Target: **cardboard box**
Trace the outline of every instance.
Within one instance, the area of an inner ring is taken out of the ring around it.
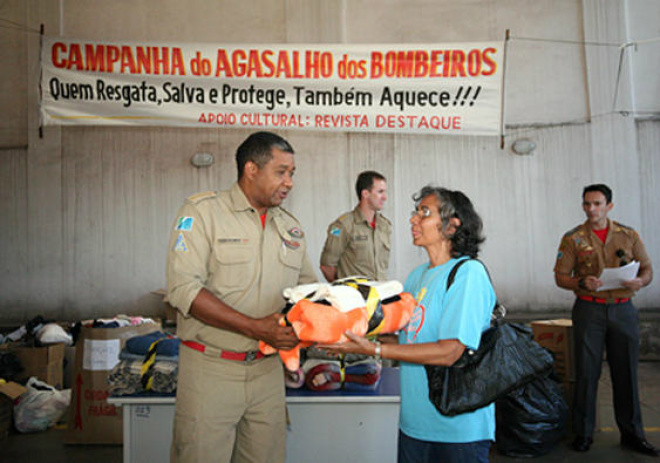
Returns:
[[[568,319],[554,319],[556,320],[535,321],[530,324],[532,328],[535,341],[553,353],[555,369],[558,376],[561,381],[575,381],[575,368],[573,344],[573,337],[572,320]]]
[[[7,437],[12,427],[14,401],[24,393],[27,392],[27,388],[15,382],[2,382],[0,385],[0,440]]]
[[[76,346],[66,346],[64,352],[63,384],[63,389],[68,389],[72,388],[73,382],[73,373],[75,362],[75,358]]]
[[[45,347],[14,347],[13,351],[17,356],[21,363],[24,369],[15,379],[18,381],[23,382],[33,376],[42,381],[56,388],[61,390],[63,386],[63,373],[65,344],[61,343],[52,345]]]
[[[72,383],[72,395],[67,430],[64,439],[65,444],[123,444],[123,427],[122,410],[106,401],[109,396],[108,376],[119,360],[118,356],[127,339],[135,336],[147,334],[161,329],[160,323],[144,323],[140,325],[117,328],[100,328],[82,327],[76,346]]]

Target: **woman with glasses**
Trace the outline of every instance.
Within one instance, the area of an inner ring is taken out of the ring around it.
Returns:
[[[489,449],[495,435],[495,420],[493,404],[472,412],[449,417],[441,414],[429,400],[428,382],[424,365],[452,365],[462,355],[466,348],[477,350],[482,333],[490,326],[491,314],[496,298],[486,269],[479,261],[473,260],[464,263],[456,273],[453,283],[447,288],[448,277],[453,267],[461,260],[476,258],[483,240],[481,219],[468,198],[462,192],[427,186],[413,196],[415,207],[410,219],[413,244],[426,250],[430,261],[415,268],[407,278],[404,289],[415,296],[417,303],[411,322],[399,335],[398,342],[374,342],[347,332],[348,342],[332,346],[330,350],[340,353],[359,353],[400,361],[401,401],[398,463],[488,462]]]

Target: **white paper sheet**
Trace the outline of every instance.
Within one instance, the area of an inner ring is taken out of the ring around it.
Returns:
[[[112,370],[117,363],[119,363],[120,343],[120,339],[100,340],[84,339],[83,369],[97,371]]]
[[[625,266],[616,268],[608,268],[604,269],[599,279],[603,282],[603,285],[596,290],[600,291],[612,289],[622,288],[622,282],[634,279],[638,274],[640,263],[636,261],[634,261]]]

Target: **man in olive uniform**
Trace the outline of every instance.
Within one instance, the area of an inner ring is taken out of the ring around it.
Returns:
[[[612,378],[615,417],[621,436],[621,445],[632,450],[649,455],[659,456],[658,450],[647,441],[643,430],[639,400],[637,371],[639,352],[639,328],[638,313],[631,300],[634,293],[652,281],[652,265],[643,243],[636,231],[606,217],[613,206],[611,189],[602,183],[584,187],[582,206],[587,218],[585,222],[565,234],[561,242],[554,270],[556,283],[559,287],[573,291],[577,297],[572,312],[576,369],[576,379],[573,408],[573,427],[576,437],[571,446],[577,451],[588,451],[593,441],[598,381],[601,373],[603,350],[607,348],[607,358]],[[599,278],[604,268],[620,267],[638,261],[640,265],[637,277],[622,283],[620,288],[598,291],[603,284]]]
[[[356,184],[356,191],[359,203],[352,211],[344,214],[330,224],[321,258],[321,270],[328,282],[354,275],[360,275],[375,280],[386,280],[390,254],[391,222],[380,213],[387,198],[387,186],[385,177],[374,171],[365,171],[359,175]]]
[[[278,356],[263,356],[258,350],[259,339],[278,349],[292,348],[299,342],[291,327],[282,326],[283,289],[318,280],[307,256],[305,237],[296,218],[280,207],[293,186],[294,150],[286,140],[272,133],[260,132],[249,136],[237,149],[238,181],[227,191],[199,193],[188,198],[179,211],[171,233],[167,263],[167,282],[169,302],[179,310],[177,332],[182,341],[179,357],[178,384],[171,461],[178,463],[219,462],[283,462],[285,458],[286,420],[285,415],[285,392],[282,366]]]

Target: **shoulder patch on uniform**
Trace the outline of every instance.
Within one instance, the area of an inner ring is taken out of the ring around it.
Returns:
[[[194,217],[182,216],[178,218],[177,223],[175,227],[175,230],[180,231],[192,231],[193,226],[194,222]]]
[[[188,201],[194,204],[195,204],[203,200],[213,198],[217,196],[217,191],[205,191],[207,192],[202,192],[192,195],[187,198]]]
[[[182,233],[179,233],[179,234],[173,248],[173,251],[178,252],[188,252],[188,248],[184,237]]]
[[[337,237],[341,235],[341,229],[338,227],[332,227],[330,231],[330,234]]]

